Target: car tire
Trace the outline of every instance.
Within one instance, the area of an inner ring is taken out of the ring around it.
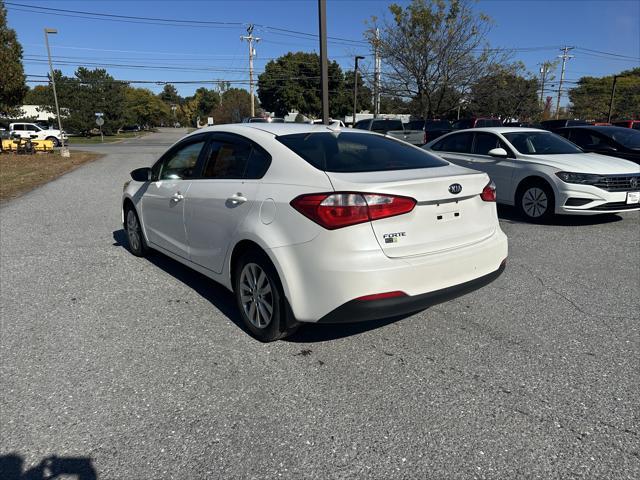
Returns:
[[[521,216],[527,220],[534,223],[539,223],[547,221],[552,217],[555,211],[555,196],[553,190],[547,182],[541,180],[539,181],[528,182],[519,187],[516,197],[516,207]]]
[[[52,141],[54,147],[56,147],[60,146],[60,141],[55,137],[47,137],[46,140],[48,140]]]
[[[240,315],[247,330],[257,339],[263,342],[271,342],[285,337],[291,334],[296,330],[298,325],[294,318],[284,293],[281,282],[275,268],[269,259],[264,253],[256,251],[247,251],[234,264],[233,289]]]
[[[134,208],[128,205],[125,209],[125,231],[127,235],[128,245],[129,251],[134,255],[140,257],[147,256],[149,249],[144,237],[138,215]]]

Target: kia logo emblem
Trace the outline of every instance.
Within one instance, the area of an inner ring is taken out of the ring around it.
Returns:
[[[452,194],[459,194],[462,190],[462,185],[458,184],[459,183],[454,183],[448,187],[449,192]]]

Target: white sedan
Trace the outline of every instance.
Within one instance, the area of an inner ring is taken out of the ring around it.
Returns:
[[[131,252],[142,257],[151,247],[219,282],[233,291],[245,325],[254,336],[264,341],[279,339],[296,328],[299,322],[346,322],[377,319],[414,312],[486,284],[502,273],[507,255],[507,239],[498,224],[494,189],[486,174],[458,167],[414,146],[373,133],[322,125],[258,123],[213,126],[196,131],[173,146],[151,167],[134,170],[124,188],[122,206],[124,223]]]
[[[572,143],[556,134],[543,130],[523,128],[492,127],[453,132],[435,140],[422,147],[458,165],[486,172],[497,185],[497,202],[515,206],[523,216],[533,221],[545,219],[553,214],[577,214],[588,215],[629,211],[640,209],[640,166],[630,161],[593,153],[585,153]]]

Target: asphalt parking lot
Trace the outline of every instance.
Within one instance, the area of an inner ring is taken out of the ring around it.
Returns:
[[[119,202],[123,184],[132,168],[148,165],[185,131],[170,130],[117,144],[82,148],[106,151],[108,155],[0,208],[1,407],[0,478],[10,478],[37,466],[97,473],[98,478],[295,478],[573,478],[640,479],[640,216],[637,212],[616,216],[561,219],[544,226],[521,223],[509,209],[500,209],[501,224],[511,243],[506,273],[484,289],[406,318],[347,326],[309,326],[290,339],[269,344],[258,343],[241,330],[231,295],[219,286],[160,254],[144,260],[128,254],[120,222]]]

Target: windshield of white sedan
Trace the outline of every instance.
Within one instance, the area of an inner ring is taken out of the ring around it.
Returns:
[[[280,142],[318,169],[331,172],[364,172],[428,168],[448,165],[444,161],[422,150],[405,143],[382,136],[348,132],[342,132],[337,134],[327,133],[307,133],[286,135],[277,137]]]
[[[547,132],[542,132],[528,131],[526,132],[515,132],[503,134],[514,147],[519,152],[523,154],[537,155],[554,154],[568,154],[583,153],[580,149],[572,143],[555,134]]]

